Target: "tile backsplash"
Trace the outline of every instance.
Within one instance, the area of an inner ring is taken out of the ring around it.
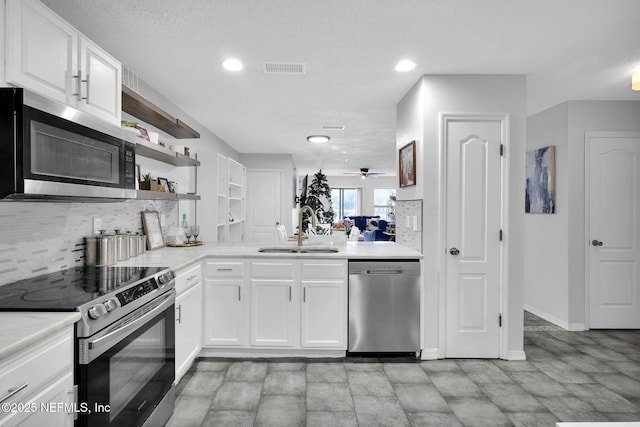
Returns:
[[[423,200],[418,199],[416,200],[397,200],[395,205],[396,227],[396,241],[397,243],[415,250],[422,253],[422,226],[423,204]],[[417,220],[417,230],[413,230],[413,217],[415,216]],[[407,226],[407,217],[409,220],[409,226]]]
[[[132,232],[143,231],[140,212],[144,210],[158,211],[163,221],[162,226],[165,233],[170,226],[178,224],[178,203],[170,201],[128,200],[120,202],[94,203],[39,202],[0,202],[0,286],[14,281],[84,265],[84,237],[93,233],[93,217],[101,218],[101,228],[111,232],[116,228]]]

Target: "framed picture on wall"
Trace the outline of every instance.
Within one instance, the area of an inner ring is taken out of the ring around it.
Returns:
[[[417,184],[416,183],[416,141],[414,140],[399,149],[399,167],[398,171],[399,179],[399,187],[405,187]]]
[[[525,213],[548,214],[553,214],[556,210],[555,183],[555,146],[547,146],[528,151],[526,153],[526,172],[525,195]]]

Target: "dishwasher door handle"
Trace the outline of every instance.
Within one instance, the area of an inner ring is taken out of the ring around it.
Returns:
[[[376,275],[384,275],[401,274],[406,273],[402,270],[366,270],[365,274]]]

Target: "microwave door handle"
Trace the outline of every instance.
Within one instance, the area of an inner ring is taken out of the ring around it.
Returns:
[[[88,349],[93,350],[98,348],[118,337],[123,337],[128,335],[143,326],[147,319],[155,315],[157,312],[162,311],[172,304],[174,303],[173,298],[175,295],[175,291],[171,290],[167,295],[160,298],[164,298],[158,305],[146,313],[139,317],[129,323],[125,324],[103,336],[88,342]]]

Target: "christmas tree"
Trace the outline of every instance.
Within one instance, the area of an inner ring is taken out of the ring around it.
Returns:
[[[314,177],[309,187],[306,199],[302,202],[306,205],[310,206],[315,213],[318,222],[331,224],[334,220],[335,214],[332,207],[331,196],[331,189],[327,182],[327,176],[320,171],[314,175]],[[307,231],[310,220],[310,214],[307,212],[303,212],[303,232]]]

